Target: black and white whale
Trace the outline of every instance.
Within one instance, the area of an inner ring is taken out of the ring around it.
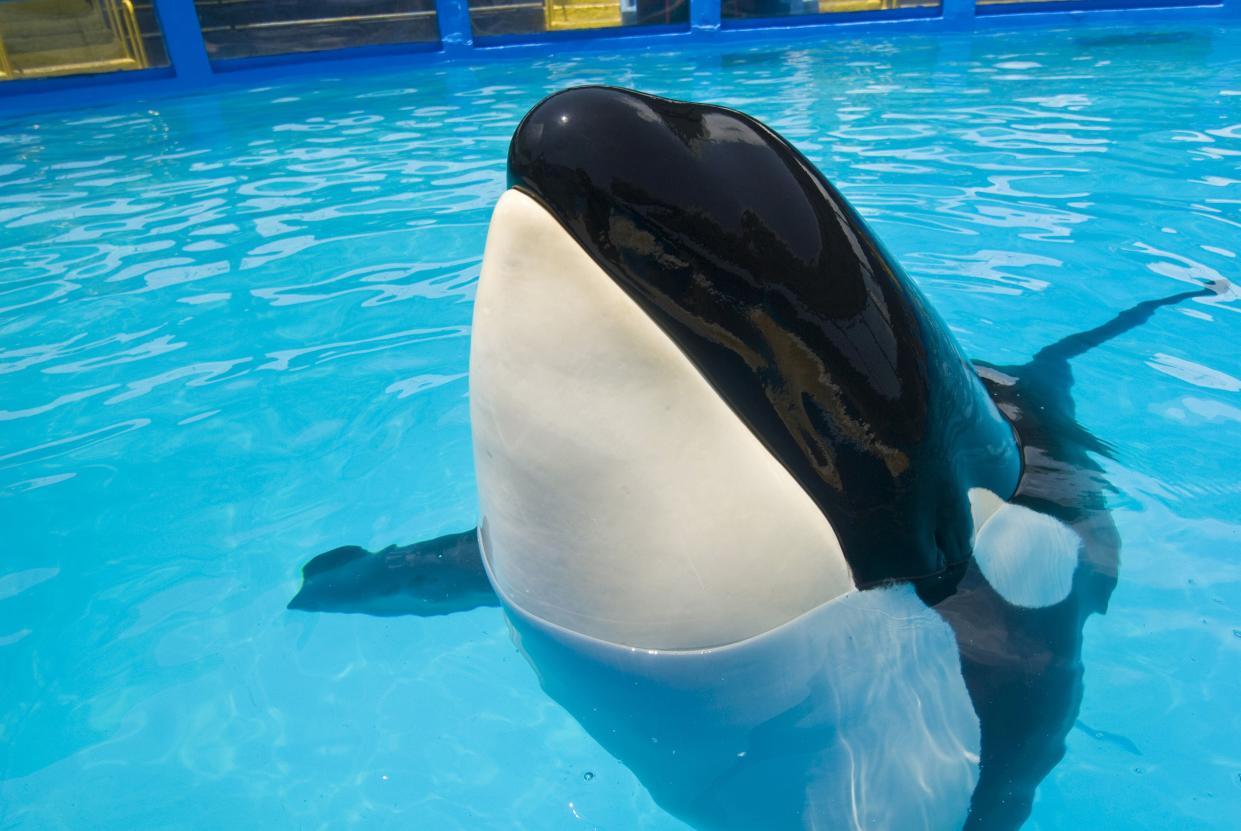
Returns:
[[[371,555],[358,548],[336,549],[308,563],[293,609],[431,614],[498,601],[545,690],[641,779],[661,806],[701,829],[881,828],[886,829],[1016,829],[1028,816],[1035,787],[1061,758],[1082,694],[1081,641],[1085,618],[1105,609],[1117,576],[1119,539],[1105,506],[1106,483],[1095,457],[1110,451],[1075,419],[1070,359],[1207,288],[1142,303],[1098,327],[1047,346],[1021,367],[969,363],[942,321],[840,193],[795,149],[766,126],[739,112],[600,86],[551,95],[526,116],[509,147],[509,188],[493,214],[477,296],[469,373],[480,517],[479,530]]]

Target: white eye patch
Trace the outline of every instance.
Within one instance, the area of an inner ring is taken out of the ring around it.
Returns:
[[[1040,608],[1062,602],[1070,592],[1082,542],[1080,537],[1074,530],[1055,518],[1019,505],[1004,502],[986,489],[972,489],[969,494],[976,521],[974,557],[987,581],[1010,604],[1028,608]]]

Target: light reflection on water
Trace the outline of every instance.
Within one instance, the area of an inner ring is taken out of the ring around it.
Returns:
[[[572,83],[605,82],[738,107],[770,122],[836,181],[916,278],[973,355],[1008,364],[1139,299],[1241,272],[1241,29],[1190,28],[1166,31],[1026,32],[933,40],[916,36],[675,54],[633,53],[329,79],[0,122],[0,667],[6,686],[0,728],[0,816],[13,828],[301,827],[562,828],[580,816],[590,827],[680,828],[540,690],[492,608],[436,620],[312,616],[284,610],[308,556],[346,542],[381,548],[474,524],[465,374],[472,294],[490,208],[503,188],[506,143],[520,116],[543,94]],[[1125,549],[1121,581],[1108,615],[1087,627],[1085,704],[1066,759],[1041,788],[1031,827],[1228,828],[1241,809],[1241,743],[1234,699],[1241,680],[1241,547],[1235,463],[1241,428],[1236,292],[1160,313],[1143,330],[1079,361],[1076,393],[1084,423],[1120,451],[1108,468]]]

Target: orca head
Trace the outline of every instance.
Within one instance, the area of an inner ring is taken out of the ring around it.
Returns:
[[[471,406],[486,564],[500,596],[535,617],[585,636],[635,647],[682,650],[732,643],[767,631],[856,589],[909,581],[928,604],[953,591],[970,557],[974,527],[968,492],[980,488],[1007,499],[1021,474],[1016,439],[939,317],[837,189],[802,155],[772,130],[740,112],[606,87],[578,87],[550,96],[526,115],[509,146],[509,185],[492,218],[476,303],[471,362]]]

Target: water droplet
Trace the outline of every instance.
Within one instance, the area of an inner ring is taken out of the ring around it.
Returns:
[[[595,774],[591,771],[586,771],[583,776],[584,781],[590,781],[595,778]]]

